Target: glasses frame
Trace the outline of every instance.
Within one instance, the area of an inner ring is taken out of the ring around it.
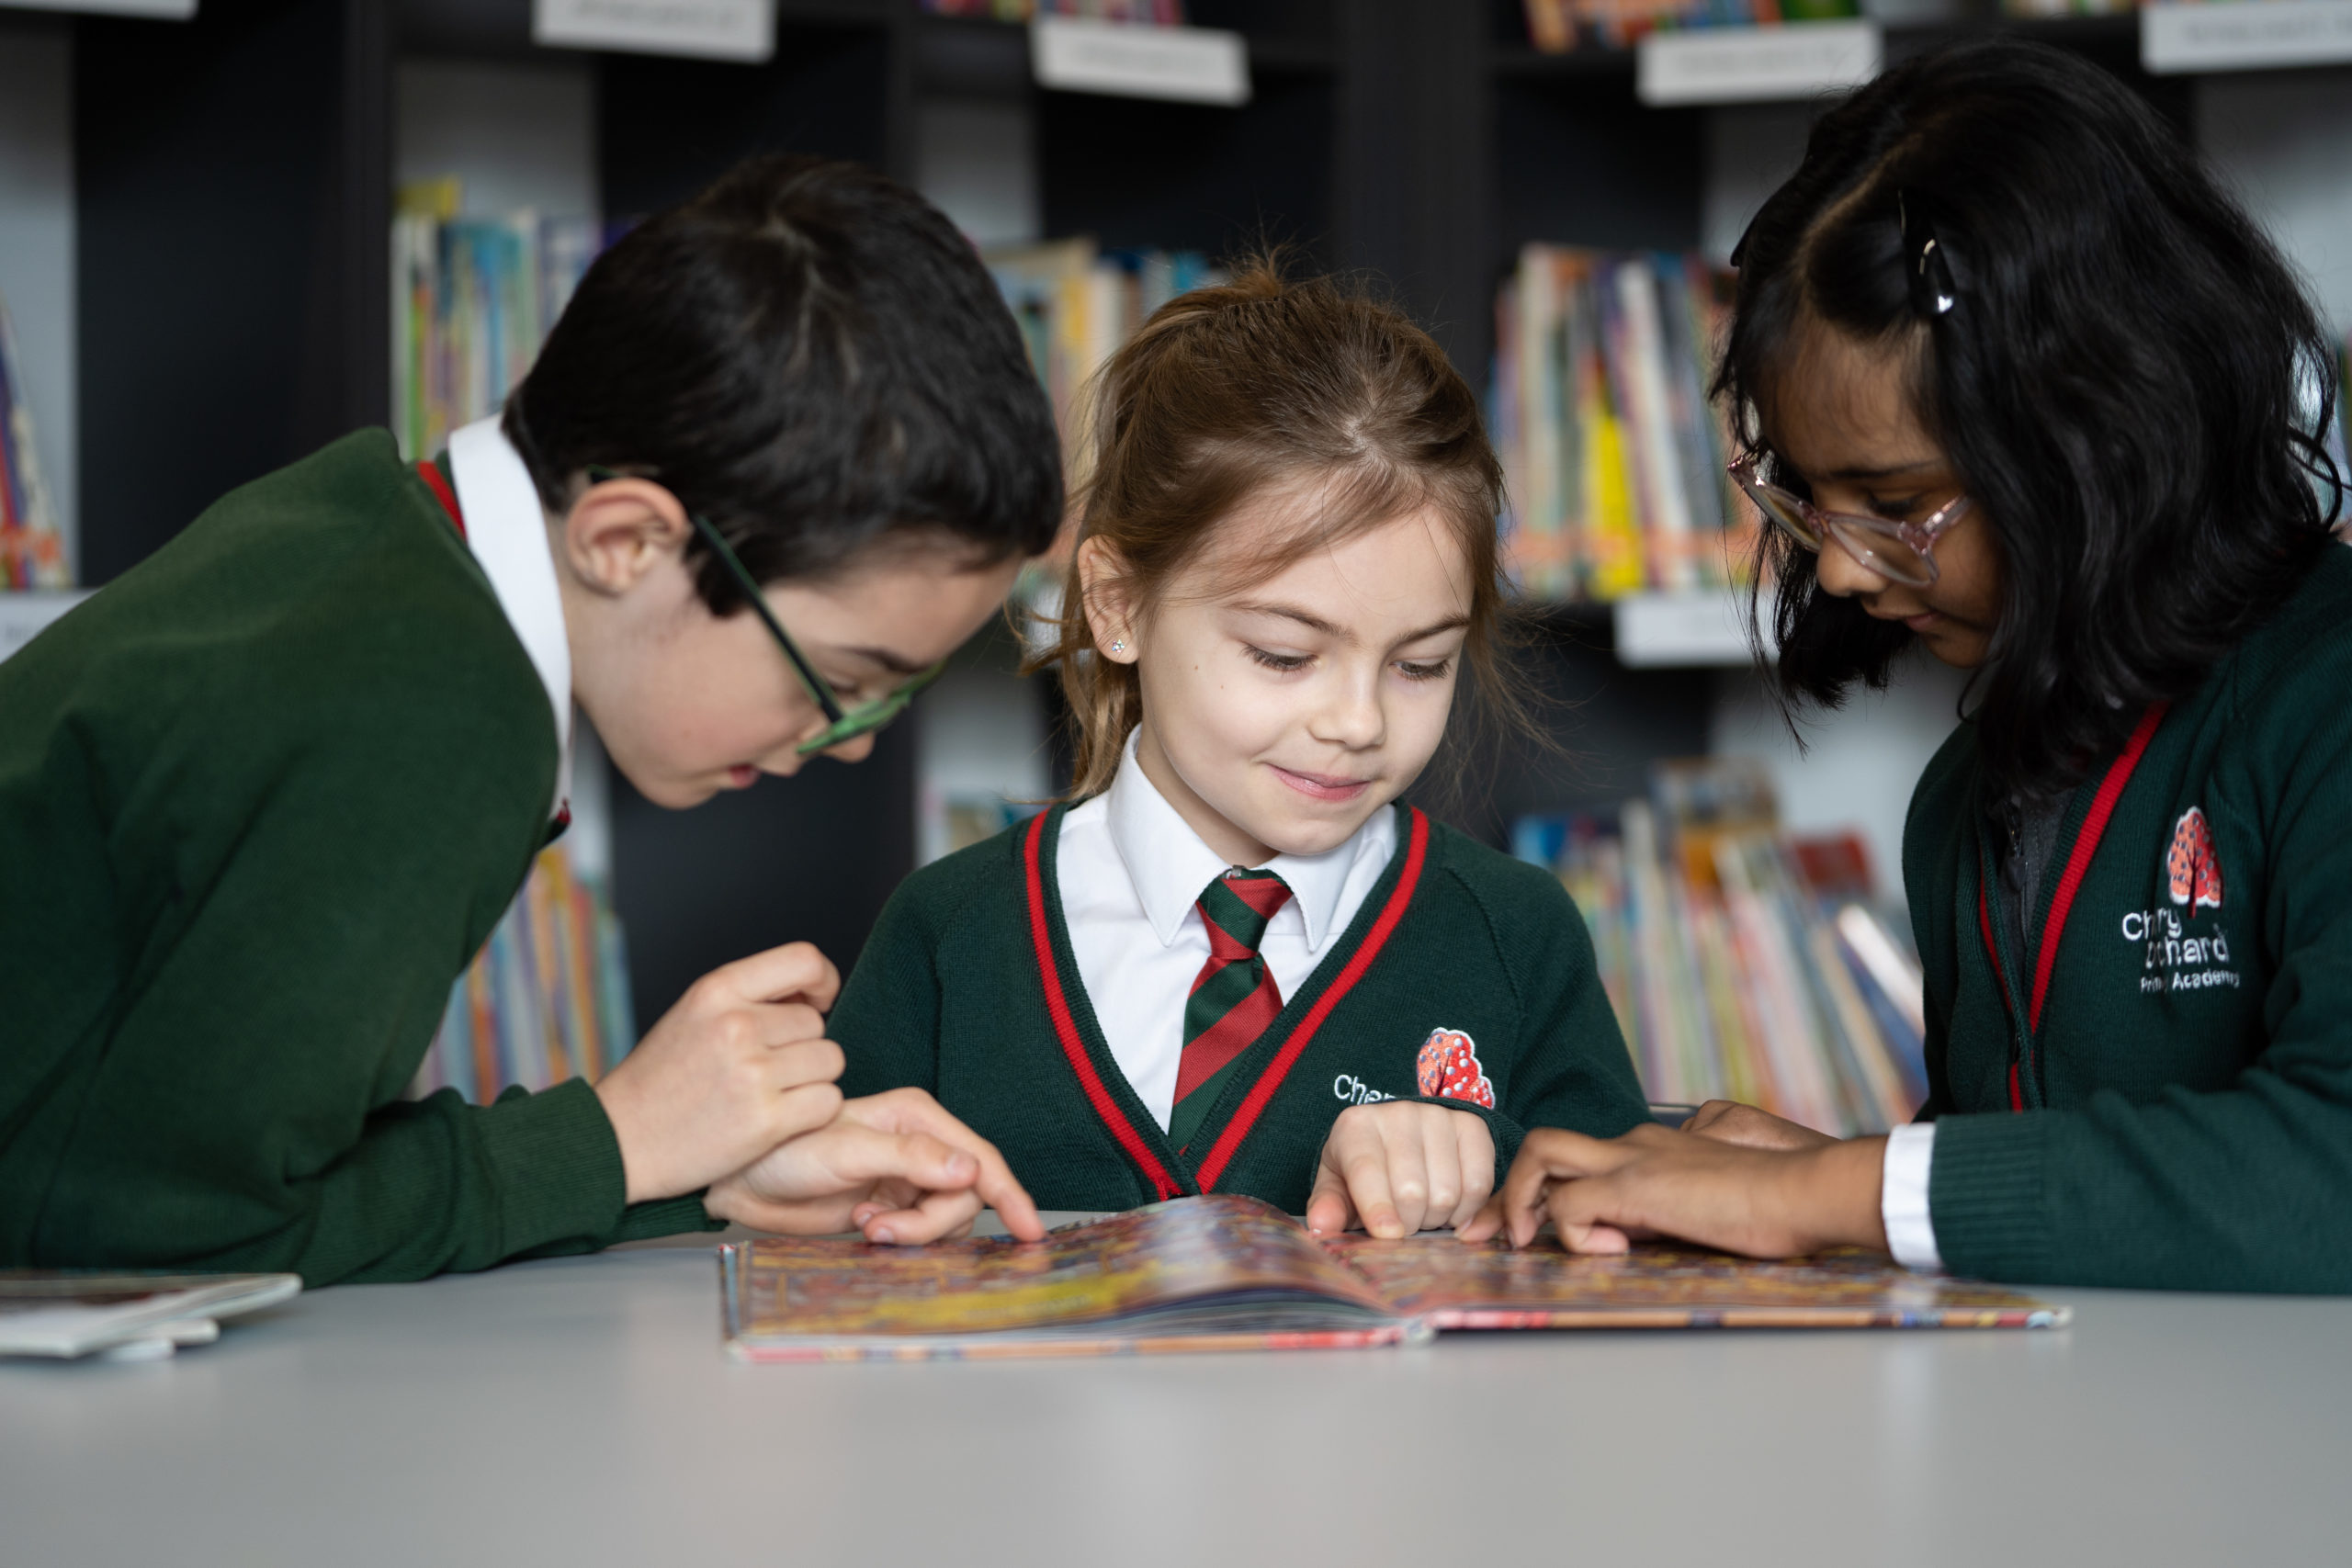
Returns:
[[[1910,587],[1926,587],[1939,580],[1939,571],[1932,554],[1934,544],[1968,513],[1973,501],[1966,493],[1957,496],[1926,518],[1910,522],[1825,509],[1765,477],[1769,455],[1750,454],[1726,464],[1726,472],[1773,525],[1804,548],[1819,553],[1826,539],[1833,539],[1864,570]],[[1905,547],[1917,556],[1921,570],[1916,572],[1863,541],[1868,538],[1889,539]],[[1791,521],[1789,513],[1811,527],[1811,536]]]
[[[811,756],[883,728],[904,712],[918,694],[943,675],[948,661],[944,659],[915,675],[890,693],[846,709],[784,626],[766,600],[762,588],[718,530],[703,514],[688,513],[689,522],[730,575],[773,637],[796,676],[827,719],[827,728],[814,738],[798,743],[795,749],[799,756]],[[594,483],[628,477],[600,466],[589,466],[585,471]]]

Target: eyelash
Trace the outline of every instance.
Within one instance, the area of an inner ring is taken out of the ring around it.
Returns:
[[[1281,672],[1295,672],[1311,661],[1308,656],[1274,654],[1252,645],[1244,644],[1248,656],[1261,666]],[[1398,663],[1397,669],[1408,681],[1422,682],[1442,679],[1451,668],[1451,659],[1426,663]]]

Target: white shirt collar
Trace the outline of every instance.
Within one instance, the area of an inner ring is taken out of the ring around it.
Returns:
[[[1126,869],[1155,934],[1164,947],[1174,943],[1204,887],[1229,868],[1183,819],[1142,771],[1136,754],[1139,731],[1128,738],[1122,761],[1104,801],[1110,840]],[[1263,866],[1283,877],[1304,920],[1308,949],[1318,950],[1326,943],[1352,865],[1364,852],[1379,853],[1384,865],[1395,847],[1394,807],[1384,806],[1344,842],[1317,856],[1278,855]]]
[[[564,810],[570,793],[572,696],[571,660],[560,590],[543,508],[529,472],[493,416],[461,427],[449,436],[450,478],[464,521],[466,541],[544,685],[552,709],[560,756],[554,814]]]

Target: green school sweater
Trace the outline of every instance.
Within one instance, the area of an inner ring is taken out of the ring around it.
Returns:
[[[626,1208],[618,1146],[594,1091],[579,1081],[474,1108],[447,1089],[413,1104],[401,1099],[435,1032],[450,987],[514,895],[544,835],[559,757],[546,690],[447,515],[382,432],[370,430],[233,493],[0,668],[0,1265],[292,1269],[310,1282],[401,1280],[701,1225],[695,1200]]]
[[[2195,694],[2143,721],[2134,742],[2075,792],[2020,944],[1987,916],[1997,875],[1972,725],[1963,723],[1922,776],[1906,825],[1904,868],[1926,974],[1931,1096],[1921,1115],[1938,1123],[1928,1192],[1933,1227],[1945,1265],[1957,1273],[2019,1281],[2228,1290],[2352,1292],[2352,550],[2329,548],[2290,602],[2222,660]]]
[[[1647,1119],[1643,1097],[1577,912],[1556,880],[1400,807],[1398,851],[1350,925],[1260,1039],[1246,1050],[1186,1149],[1175,1148],[1126,1082],[1102,1037],[1074,960],[1058,898],[1054,858],[1063,807],[915,873],[888,902],[832,1015],[830,1031],[848,1057],[842,1089],[854,1097],[909,1085],[924,1088],[1001,1150],[1041,1207],[1109,1211],[1206,1190],[1246,1193],[1302,1213],[1330,1123],[1348,1105],[1379,1100],[1425,1100],[1479,1113],[1494,1133],[1498,1182],[1528,1126],[1546,1123],[1612,1137]],[[1492,1108],[1422,1092],[1445,1083],[1434,1068],[1450,1047],[1457,1063],[1471,1055],[1493,1093]]]

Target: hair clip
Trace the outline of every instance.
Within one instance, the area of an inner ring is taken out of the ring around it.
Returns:
[[[1906,193],[1898,189],[1896,197],[1909,298],[1916,313],[1927,318],[1939,317],[1951,311],[1957,301],[1957,288],[1950,261],[1930,221],[1924,216],[1913,216]]]

